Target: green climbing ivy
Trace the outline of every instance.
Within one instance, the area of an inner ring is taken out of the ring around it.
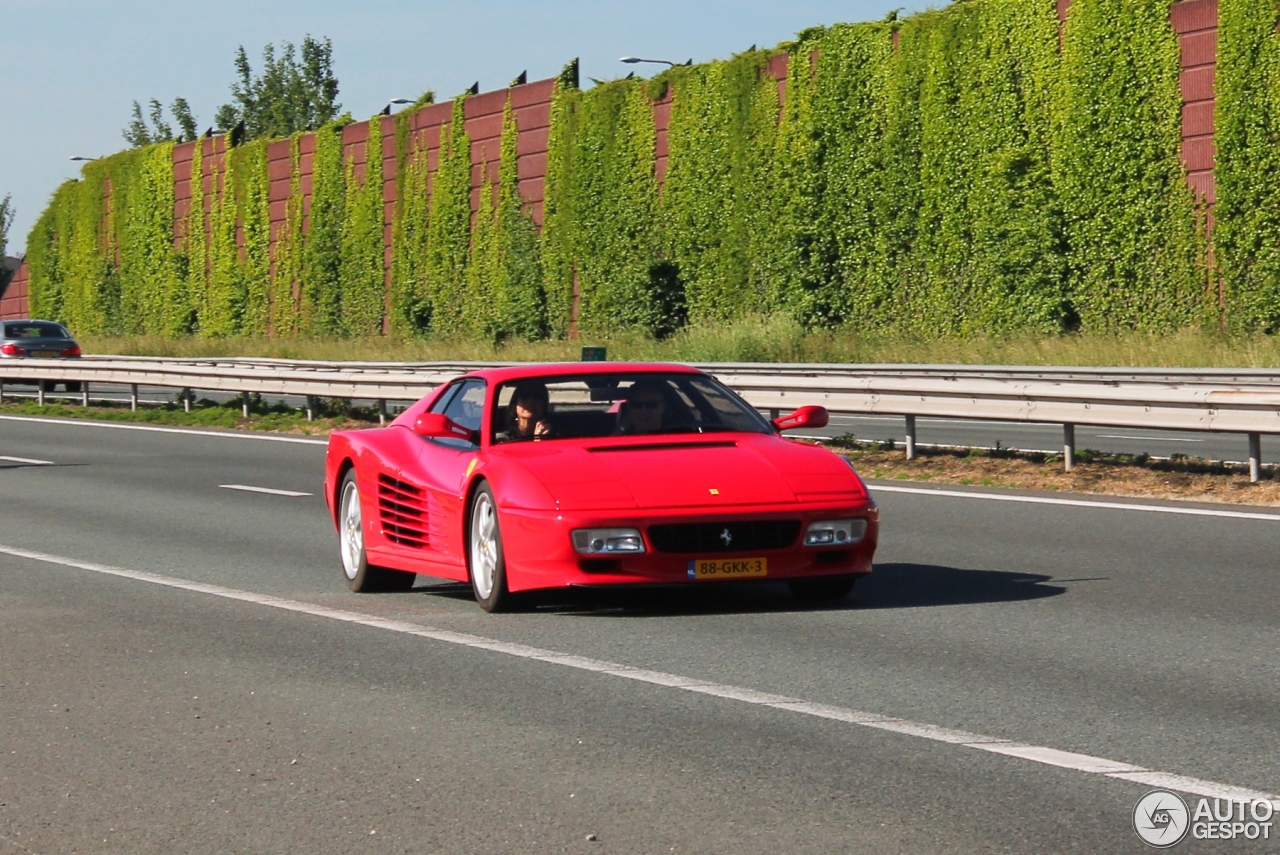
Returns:
[[[623,329],[653,330],[660,320],[655,309],[653,274],[658,258],[659,235],[656,222],[655,131],[652,107],[642,80],[623,80],[597,86],[583,93],[565,87],[556,93],[564,101],[554,113],[569,109],[576,113],[572,139],[558,141],[568,145],[567,161],[556,164],[573,175],[567,182],[563,173],[548,179],[548,215],[555,243],[549,270],[561,279],[548,283],[547,294],[572,301],[576,281],[577,321],[583,331],[600,332]],[[557,232],[552,222],[572,211],[572,227]],[[567,194],[553,200],[551,194]]]
[[[425,133],[412,133],[412,111],[404,111],[396,116],[395,138],[397,167],[396,180],[396,200],[393,226],[391,284],[391,330],[399,334],[417,334],[430,329],[431,303],[427,288],[427,256],[429,212],[428,204],[429,166]]]
[[[468,317],[467,268],[470,255],[471,203],[471,142],[465,128],[465,95],[455,99],[450,123],[442,127],[437,169],[433,175],[426,235],[424,290],[429,311],[431,331],[447,335],[465,332]]]
[[[300,153],[299,134],[289,138],[289,158],[290,192],[285,202],[284,220],[278,228],[276,241],[272,248],[270,288],[271,296],[271,331],[278,336],[289,336],[298,334],[300,310],[297,286],[302,276],[304,239],[303,226],[303,199],[301,191]]]
[[[1224,319],[1232,329],[1280,332],[1280,161],[1280,11],[1273,0],[1219,0],[1218,59],[1215,81],[1216,93],[1215,126],[1216,161],[1215,256],[1225,289]]]
[[[314,134],[311,204],[303,254],[301,327],[303,332],[314,335],[340,335],[343,331],[341,312],[341,263],[342,227],[345,214],[346,182],[341,125],[327,125]]]
[[[650,85],[650,94],[671,94],[672,105],[668,139],[669,162],[659,208],[665,258],[675,265],[681,293],[666,306],[665,324],[676,327],[688,316],[699,321],[724,320],[768,309],[771,262],[773,151],[779,117],[777,81],[766,72],[770,52],[752,51],[725,62],[675,69],[663,76],[660,89]]]
[[[1075,0],[1065,24],[1053,173],[1063,212],[1068,246],[1069,294],[1081,327],[1096,331],[1124,329],[1167,331],[1201,322],[1211,307],[1201,253],[1195,208],[1179,156],[1181,108],[1178,41],[1169,21],[1170,0]]]
[[[363,180],[357,174],[355,148],[350,149],[347,155],[345,174],[346,191],[341,236],[340,265],[342,321],[344,334],[360,336],[381,334],[385,306],[383,169],[382,142],[380,116],[369,121]]]

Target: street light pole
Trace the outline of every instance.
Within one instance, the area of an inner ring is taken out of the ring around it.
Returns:
[[[649,59],[631,56],[621,57],[619,61],[626,64],[647,63],[665,64],[674,68],[677,64],[671,61],[660,59]]]

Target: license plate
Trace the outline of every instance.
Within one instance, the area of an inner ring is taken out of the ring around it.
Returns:
[[[707,580],[767,577],[767,558],[710,559],[691,560],[688,564],[688,578],[694,580]]]
[[[58,351],[54,350],[35,350],[30,352],[32,357],[48,357],[50,358],[58,356]]]

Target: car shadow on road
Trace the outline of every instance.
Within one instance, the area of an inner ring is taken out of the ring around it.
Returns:
[[[907,563],[877,564],[872,575],[858,582],[851,598],[859,608],[910,608],[1024,601],[1060,595],[1068,589],[1052,583],[1053,577],[1035,573],[964,569],[934,565]]]
[[[595,589],[581,588],[537,592],[526,596],[523,604],[526,610],[552,614],[598,617],[634,617],[859,610],[864,609],[898,609],[1027,601],[1060,595],[1068,590],[1047,575],[1031,573],[964,569],[946,566],[905,563],[878,564],[872,576],[859,580],[851,596],[835,601],[806,601],[795,598],[784,583],[770,582]],[[470,586],[454,584],[415,588],[416,592],[459,599],[471,599]]]

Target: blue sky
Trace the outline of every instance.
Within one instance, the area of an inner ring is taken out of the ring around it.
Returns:
[[[895,0],[772,0],[539,2],[528,0],[363,0],[224,0],[188,3],[91,0],[0,0],[0,117],[0,197],[9,192],[18,212],[8,240],[11,255],[24,249],[27,234],[59,183],[79,173],[69,156],[100,156],[125,148],[120,130],[128,123],[132,100],[188,98],[202,129],[211,125],[215,108],[228,101],[236,46],[244,45],[256,72],[265,43],[301,42],[305,35],[331,38],[342,105],[358,119],[372,115],[394,97],[414,98],[432,88],[440,99],[455,96],[479,79],[482,92],[501,87],[526,68],[531,81],[552,76],[571,58],[581,57],[583,79],[623,77],[632,67],[616,62],[624,54],[696,62],[726,57],[753,45],[771,46],[812,25],[880,19],[897,7],[909,12],[944,4]]]

